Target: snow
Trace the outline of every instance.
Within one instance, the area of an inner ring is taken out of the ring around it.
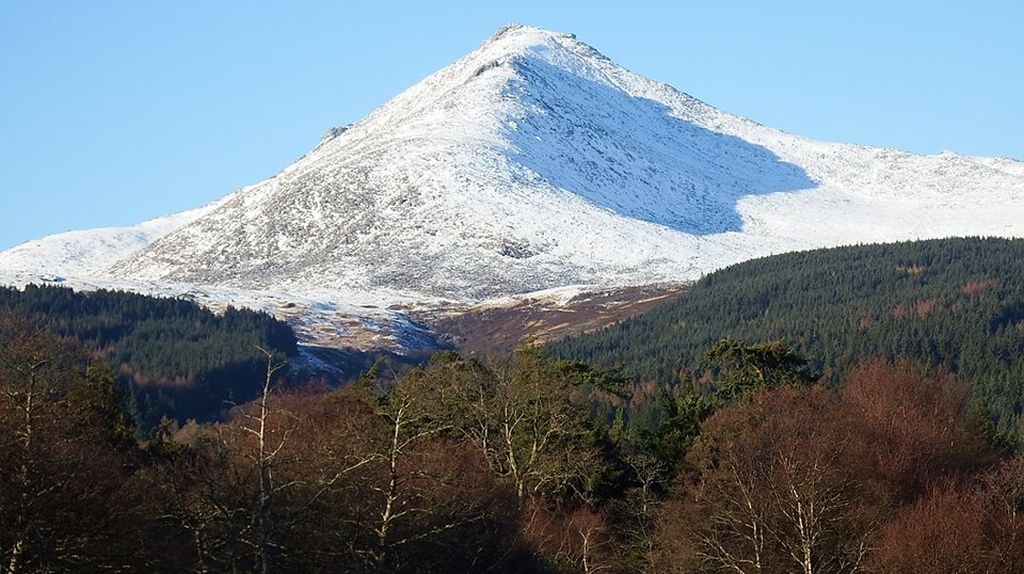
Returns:
[[[200,208],[149,220],[131,227],[115,227],[65,232],[26,242],[0,253],[0,271],[42,272],[57,275],[70,275],[102,277],[111,265],[145,247],[162,237],[207,214],[224,201],[220,200]]]
[[[126,229],[77,232],[48,237],[0,253],[0,269],[81,278],[100,278],[113,283],[199,289],[216,301],[228,294],[258,306],[264,296],[300,301],[309,316],[290,318],[316,337],[324,322],[364,315],[382,333],[394,327],[416,337],[416,328],[401,324],[403,313],[416,308],[510,303],[524,294],[545,291],[556,300],[577,292],[580,285],[598,288],[693,280],[717,268],[754,257],[814,247],[965,235],[1024,236],[1024,164],[1011,159],[967,157],[948,152],[924,157],[897,150],[820,142],[782,132],[716,109],[673,88],[632,74],[571,36],[514,24],[499,31],[478,49],[413,86],[353,125],[329,130],[312,151],[274,177],[234,193],[208,208]],[[340,315],[322,310],[317,302],[343,302],[350,307]]]

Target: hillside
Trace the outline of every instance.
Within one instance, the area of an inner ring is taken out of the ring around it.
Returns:
[[[82,293],[59,287],[29,286],[22,290],[0,287],[0,312],[27,319],[59,335],[75,339],[104,356],[118,372],[121,382],[129,393],[132,412],[145,429],[153,426],[165,416],[182,421],[189,419],[214,420],[230,406],[225,401],[244,402],[254,398],[263,380],[266,359],[257,349],[257,344],[286,358],[297,355],[295,335],[286,325],[263,313],[229,308],[221,314],[215,314],[190,301],[108,291]]]
[[[747,341],[784,339],[812,361],[814,367],[835,381],[861,357],[913,357],[933,367],[945,367],[972,385],[977,397],[986,405],[1000,431],[1021,436],[1024,395],[1024,241],[974,238],[846,247],[778,255],[742,263],[711,274],[698,281],[690,292],[674,301],[600,331],[572,338],[550,345],[556,354],[588,361],[604,367],[619,366],[626,375],[642,381],[678,382],[694,374],[700,356],[713,341],[725,336]]]
[[[544,297],[535,295],[488,302],[455,312],[424,314],[423,321],[446,343],[462,354],[484,356],[509,353],[520,347],[556,341],[572,335],[594,331],[640,313],[677,297],[688,289],[686,285],[659,285],[592,292],[557,292]]]

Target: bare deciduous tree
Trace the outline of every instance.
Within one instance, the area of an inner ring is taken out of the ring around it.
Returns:
[[[0,571],[11,574],[20,572],[110,568],[123,564],[116,554],[116,531],[123,517],[116,496],[124,480],[124,458],[115,446],[115,421],[106,419],[107,411],[119,409],[112,376],[106,377],[99,367],[90,371],[91,359],[77,346],[27,322],[7,316],[0,316],[0,461]]]
[[[699,472],[699,479],[682,490],[693,500],[682,508],[689,512],[689,536],[695,541],[696,554],[706,566],[718,571],[746,574],[793,570],[807,574],[852,574],[862,570],[869,539],[875,530],[877,502],[865,489],[870,461],[833,393],[820,388],[805,389],[783,388],[756,394],[750,402],[734,404],[709,419],[691,455],[691,462]]]

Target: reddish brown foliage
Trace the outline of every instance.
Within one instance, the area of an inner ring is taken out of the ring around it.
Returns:
[[[991,281],[973,281],[965,284],[960,289],[961,293],[969,297],[975,297],[987,291],[993,287],[994,283]]]
[[[933,486],[965,484],[997,459],[970,407],[966,389],[946,375],[932,375],[910,364],[872,361],[855,368],[837,392],[822,388],[781,388],[756,394],[748,401],[734,402],[707,420],[687,459],[693,470],[677,485],[677,496],[666,504],[656,543],[655,568],[659,572],[728,571],[747,574],[788,571],[841,574],[863,571],[875,545],[880,548],[872,562],[878,572],[1015,572],[992,564],[1017,564],[994,550],[991,540],[1018,540],[1018,518],[1006,508],[1024,508],[1024,495],[1024,464],[1004,468],[986,480],[993,485],[984,496],[950,486],[935,489],[929,499],[909,507]],[[928,557],[929,539],[948,546],[941,558]],[[1020,489],[1009,488],[1019,473]],[[945,560],[953,569],[936,570]]]
[[[937,299],[932,299],[922,300],[914,303],[913,308],[915,315],[919,318],[925,318],[933,312],[937,304]]]
[[[587,574],[622,572],[623,563],[616,542],[613,538],[611,527],[602,513],[588,506],[583,506],[567,511],[551,510],[532,500],[523,513],[522,533],[529,547],[536,553],[558,567],[560,571]]]
[[[839,389],[845,409],[853,419],[870,450],[876,472],[888,483],[894,495],[906,501],[923,493],[930,483],[965,476],[984,468],[994,460],[996,454],[987,443],[979,421],[973,414],[967,389],[948,376],[930,375],[921,368],[908,363],[893,364],[878,360],[865,363],[854,369]]]
[[[697,472],[696,482],[680,484],[681,498],[670,504],[664,517],[658,547],[657,567],[670,571],[688,571],[698,565],[737,572],[811,571],[852,572],[860,562],[881,505],[872,485],[871,467],[864,445],[836,395],[820,386],[808,389],[784,388],[756,394],[749,403],[733,404],[708,420],[689,458]]]
[[[882,574],[944,574],[948,572],[1014,574],[1024,571],[1024,520],[1021,514],[1024,509],[1024,459],[1016,458],[1007,461],[979,478],[975,487],[946,484],[937,487],[918,502],[902,510],[883,530],[873,561],[873,571]]]
[[[873,571],[883,574],[916,574],[983,573],[988,571],[983,551],[985,544],[984,513],[976,497],[947,485],[938,488],[928,496],[902,512],[884,528],[876,551],[873,557]]]

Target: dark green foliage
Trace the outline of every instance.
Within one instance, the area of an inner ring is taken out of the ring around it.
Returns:
[[[807,361],[784,343],[776,340],[762,343],[746,344],[730,338],[723,338],[712,344],[701,360],[701,366],[717,373],[718,377],[715,381],[715,391],[726,399],[749,396],[754,391],[786,385],[809,384],[817,378],[806,371]]]
[[[663,390],[659,395],[658,400],[661,415],[656,430],[642,433],[643,441],[648,449],[660,460],[673,470],[683,459],[695,439],[699,436],[702,423],[719,409],[723,404],[719,396],[699,394],[691,392],[684,393],[674,396]]]
[[[948,369],[973,386],[975,394],[988,409],[998,431],[1013,438],[1020,437],[1024,387],[1024,240],[966,238],[835,248],[768,257],[739,264],[704,277],[685,297],[601,331],[551,345],[557,356],[587,361],[601,367],[618,367],[630,378],[678,385],[693,374],[689,370],[721,336],[746,341],[783,340],[800,354],[814,360],[809,366],[833,382],[862,357],[879,356],[887,358],[910,357],[930,367]]]
[[[731,402],[746,400],[756,392],[787,386],[809,386],[818,378],[807,371],[807,361],[781,341],[747,344],[726,337],[714,342],[700,359],[699,365],[713,376],[700,385],[688,381],[677,387],[675,395],[663,386],[658,390],[657,403],[660,416],[656,425],[644,427],[641,421],[632,421],[646,447],[674,471],[700,433],[702,423],[716,412]]]
[[[245,402],[255,397],[262,379],[265,357],[256,349],[258,345],[286,356],[296,354],[296,338],[287,325],[264,313],[230,308],[218,315],[184,299],[158,298],[116,291],[75,292],[67,288],[29,285],[22,291],[0,286],[0,310],[28,319],[59,335],[79,340],[89,348],[102,353],[117,371],[119,380],[130,396],[131,407],[143,428],[152,428],[165,416],[183,421],[188,419],[211,420],[228,407],[224,401]]]

